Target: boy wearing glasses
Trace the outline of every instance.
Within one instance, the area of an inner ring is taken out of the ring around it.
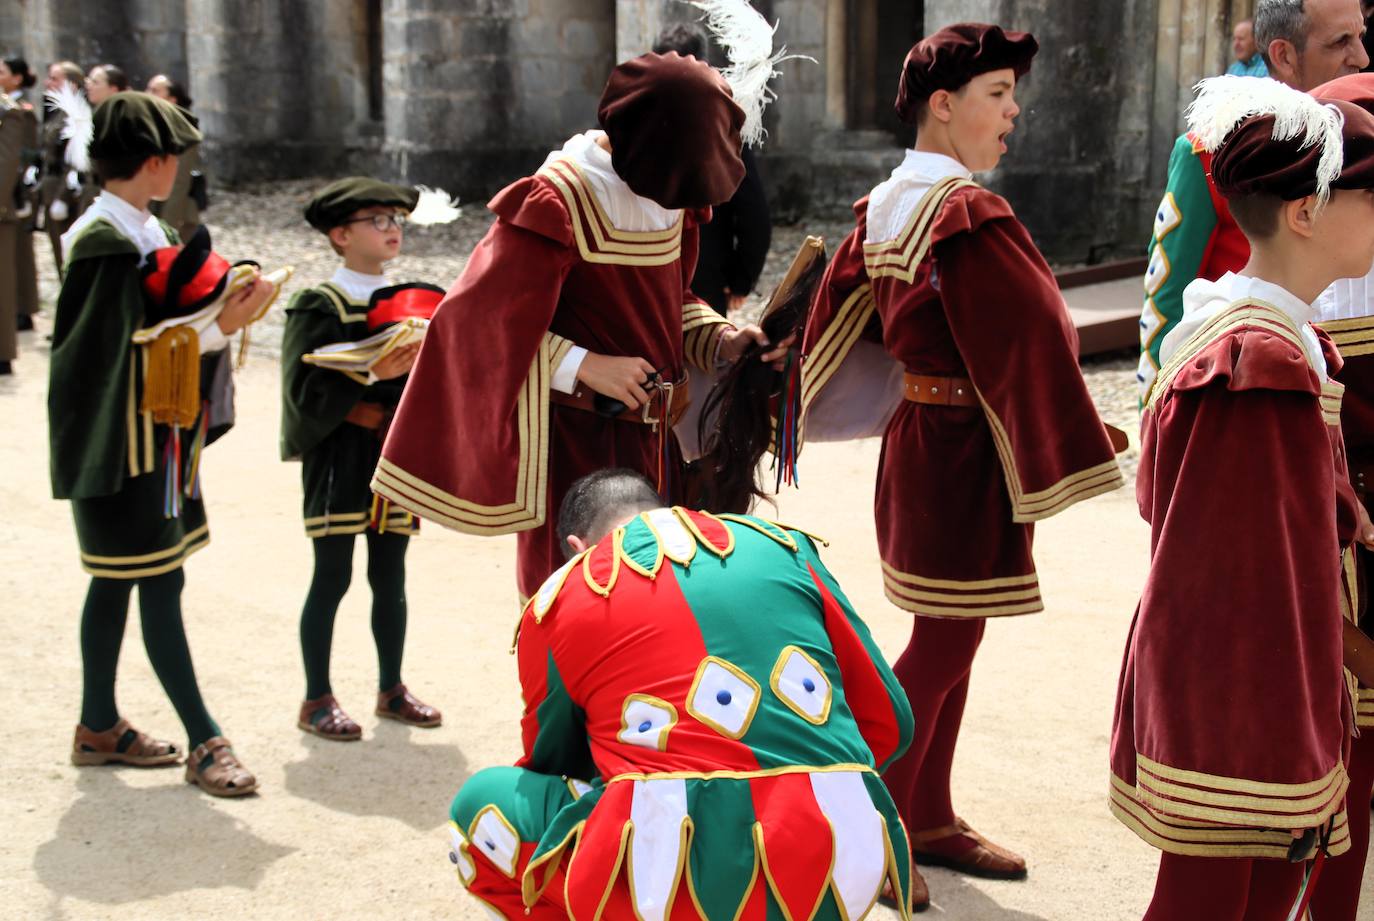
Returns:
[[[430,313],[443,291],[428,285],[393,285],[384,274],[384,265],[399,254],[407,216],[416,209],[420,190],[356,176],[334,182],[313,196],[305,210],[306,221],[328,237],[329,245],[344,260],[328,282],[296,293],[288,307],[283,346],[282,459],[302,461],[305,530],[313,545],[314,571],[301,618],[300,633],[307,691],[297,720],[300,729],[331,740],[349,741],[361,738],[361,727],[344,712],[332,694],[328,669],[336,611],[350,584],[355,536],[364,533],[368,548],[367,577],[373,593],[371,624],[379,660],[378,716],[421,727],[440,726],[441,712],[417,700],[403,685],[400,674],[407,617],[404,562],[409,537],[418,532],[418,520],[410,513],[375,499],[369,487],[384,434],[418,350],[418,343],[397,348],[377,362],[367,374],[308,364],[303,357],[324,346],[362,340],[405,315],[416,316],[414,305],[427,303]]]

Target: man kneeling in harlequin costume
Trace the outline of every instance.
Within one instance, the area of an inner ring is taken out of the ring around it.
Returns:
[[[628,470],[607,470],[579,479],[562,504],[557,531],[573,555],[532,597],[523,613],[516,644],[523,697],[523,754],[516,767],[487,768],[467,780],[452,804],[452,861],[468,891],[503,918],[666,921],[862,919],[889,883],[908,916],[910,858],[905,832],[879,773],[908,747],[913,723],[907,697],[806,534],[759,519],[665,508],[647,480]]]

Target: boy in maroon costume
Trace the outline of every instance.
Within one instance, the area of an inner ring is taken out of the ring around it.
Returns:
[[[1077,364],[1077,338],[1051,272],[1006,200],[973,183],[972,174],[997,165],[1019,109],[1013,97],[1017,81],[1027,73],[1038,45],[1030,35],[967,22],[943,29],[916,45],[905,60],[896,109],[918,131],[916,146],[888,180],[855,206],[858,226],[836,251],[809,321],[804,344],[803,391],[805,436],[815,440],[883,432],[875,510],[887,598],[915,616],[911,643],[893,668],[910,698],[917,725],[912,747],[884,776],[910,832],[915,860],[990,878],[1022,878],[1026,872],[1024,859],[979,837],[952,810],[949,779],[974,657],[988,617],[1028,614],[1043,609],[1031,550],[1033,522],[1122,484],[1108,437],[1087,392]]]
[[[642,55],[615,68],[600,101],[599,118],[604,130],[578,135],[549,157],[541,171],[504,189],[489,205],[498,218],[436,313],[386,442],[373,486],[377,493],[429,520],[473,534],[518,533],[518,584],[522,598],[531,595],[563,559],[548,514],[575,480],[603,466],[623,466],[648,475],[669,500],[676,491],[680,454],[670,426],[685,408],[687,364],[706,374],[764,337],[756,326],[737,329],[687,290],[696,262],[697,226],[709,220],[711,206],[728,199],[743,177],[740,130],[745,118],[722,77],[704,63],[672,53]],[[773,362],[783,353],[777,348],[762,358]]]
[[[1119,685],[1111,753],[1111,809],[1121,822],[1163,853],[1148,921],[1192,917],[1240,921],[1287,919],[1303,887],[1304,862],[1323,852],[1338,856],[1351,846],[1345,804],[1353,696],[1342,666],[1342,617],[1350,613],[1350,586],[1341,579],[1360,517],[1348,477],[1340,427],[1343,386],[1331,378],[1342,363],[1330,341],[1312,328],[1316,299],[1333,280],[1366,274],[1374,256],[1374,116],[1347,102],[1326,103],[1271,81],[1225,76],[1206,81],[1189,115],[1191,128],[1213,153],[1214,180],[1252,245],[1250,260],[1240,273],[1192,283],[1184,294],[1184,318],[1161,345],[1162,371],[1146,393],[1137,497],[1152,532],[1152,565],[1130,632]]]

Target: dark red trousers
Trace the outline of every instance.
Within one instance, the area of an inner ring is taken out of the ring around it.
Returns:
[[[905,755],[891,766],[883,777],[910,835],[952,824],[955,818],[950,791],[950,778],[953,758],[967,696],[973,660],[984,633],[985,619],[940,619],[915,616],[911,642],[892,668],[907,694],[914,714],[915,728],[912,743]]]
[[[1352,748],[1347,769],[1351,779],[1346,800],[1351,840],[1350,850],[1338,857],[1328,860],[1323,868],[1311,906],[1313,921],[1354,921],[1357,915],[1370,835],[1370,800],[1374,785],[1374,729],[1365,728],[1360,737],[1352,740]]]
[[[1163,853],[1152,901],[1143,921],[1285,921],[1300,891],[1306,864],[1266,859],[1240,859],[1192,857]],[[1314,914],[1314,921],[1325,920]]]

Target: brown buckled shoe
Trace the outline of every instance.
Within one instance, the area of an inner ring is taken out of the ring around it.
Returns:
[[[171,743],[155,739],[132,728],[128,721],[121,718],[111,729],[101,732],[95,732],[80,724],[76,727],[70,761],[77,766],[91,766],[111,764],[121,764],[139,767],[168,766],[179,761],[182,753]]]
[[[298,728],[322,738],[338,741],[355,741],[360,739],[362,735],[361,727],[344,712],[332,694],[325,694],[318,698],[303,702],[298,718]]]
[[[196,747],[186,762],[186,780],[213,796],[222,797],[236,797],[251,794],[257,790],[257,779],[238,760],[227,739],[216,736]],[[210,763],[201,766],[208,758]]]
[[[910,869],[910,910],[914,913],[923,913],[930,907],[930,899],[928,887],[924,879],[913,862]],[[882,905],[900,913],[900,908],[892,885],[890,881],[885,883],[878,901]]]
[[[910,836],[914,861],[922,865],[937,866],[980,878],[1011,880],[1026,879],[1028,872],[1024,858],[983,838],[961,819],[956,819],[955,824],[916,833]]]
[[[398,684],[390,689],[379,693],[375,712],[377,716],[421,728],[432,728],[440,726],[442,722],[442,715],[437,709],[420,701],[410,693],[404,684]]]

